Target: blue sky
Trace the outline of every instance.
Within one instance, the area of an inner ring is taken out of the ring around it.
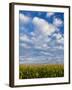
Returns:
[[[19,53],[20,63],[50,63],[48,64],[56,63],[54,64],[59,63],[63,63],[64,61],[64,13],[56,12],[45,12],[29,11],[19,11]]]

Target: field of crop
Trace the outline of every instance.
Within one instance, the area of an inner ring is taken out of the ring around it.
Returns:
[[[64,65],[62,64],[51,64],[53,65],[49,64],[20,64],[19,69],[19,78],[21,79],[25,79],[38,78],[47,78],[50,77],[48,78],[55,77],[63,77],[64,75]]]

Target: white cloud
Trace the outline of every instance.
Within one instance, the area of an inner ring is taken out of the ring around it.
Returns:
[[[39,49],[43,49],[41,48],[45,49],[49,48],[47,43],[50,42],[51,38],[47,37],[56,31],[56,27],[54,25],[50,24],[45,20],[41,18],[38,17],[34,17],[32,21],[32,22],[35,26],[36,27],[33,33],[32,31],[31,33],[29,34],[33,36],[29,38],[25,33],[24,35],[20,36],[20,40],[23,41],[29,42],[35,45],[34,46],[34,47]],[[59,39],[62,37],[60,33],[56,34],[53,35],[56,37],[58,43],[59,43],[63,40]],[[51,40],[51,42],[52,42],[52,41]]]
[[[25,34],[20,36],[20,40],[23,41],[30,42],[30,41],[29,37]]]
[[[61,50],[62,49],[63,51],[64,47],[60,45],[58,48]]]
[[[54,33],[53,36],[56,37],[57,40],[61,38],[63,36],[59,33]]]
[[[37,49],[43,50],[43,48],[41,46],[37,45],[35,45],[34,48]]]
[[[47,49],[51,47],[49,46],[48,43],[52,46],[51,44],[56,45],[54,44],[53,43],[56,43],[56,42],[61,44],[65,43],[64,42],[62,35],[59,33],[54,33],[57,29],[54,25],[50,24],[45,20],[41,18],[35,17],[34,17],[32,21],[32,22],[35,26],[35,30],[34,31],[29,33],[31,36],[30,38],[27,34],[26,36],[26,34],[20,35],[20,40],[23,41],[31,43],[33,46],[33,48],[43,50],[47,50]],[[52,36],[56,37],[56,41],[55,39],[53,42],[52,44],[52,41],[51,37],[48,36],[50,35],[54,35]],[[24,44],[22,44],[22,46],[28,48],[32,47],[31,45],[30,47]],[[55,47],[54,45],[53,47]]]
[[[34,48],[39,49],[43,49],[41,50],[49,48],[48,44],[47,44],[50,40],[51,39],[46,36],[39,34],[41,35],[37,35],[35,32],[36,35],[33,37],[31,39],[34,45]]]
[[[59,42],[57,43],[64,44],[64,38],[62,37],[56,41]]]
[[[41,46],[44,48],[48,48],[48,47],[47,43],[45,43]]]
[[[56,37],[58,39],[60,39],[62,36],[59,32]]]
[[[48,43],[44,43],[40,44],[40,42],[38,46],[38,42],[37,44],[36,42],[34,48],[37,49],[42,50],[46,50],[50,48],[47,44]]]
[[[47,23],[44,19],[38,17],[34,17],[33,20],[33,24],[36,24],[34,25],[40,26],[44,24],[48,24]]]
[[[47,43],[51,41],[51,38],[50,37],[46,37],[45,40],[46,44]]]
[[[25,24],[29,23],[31,19],[30,17],[20,13],[19,16],[20,21],[24,23]]]
[[[61,44],[64,44],[64,38],[59,32],[56,36],[57,42]]]
[[[56,33],[52,35],[55,37],[56,37],[56,39],[57,43],[64,44],[64,38],[60,33]]]
[[[63,21],[59,18],[54,17],[53,24],[58,27],[62,25],[63,23]]]
[[[64,48],[64,46],[60,45],[53,47],[54,50],[63,50]]]
[[[42,32],[46,34],[46,35],[50,35],[56,30],[54,26],[51,24],[46,24],[45,26],[44,24],[44,28],[43,26]]]
[[[33,19],[33,23],[35,26],[42,34],[47,35],[51,35],[56,29],[56,28],[53,24],[49,24],[46,20],[43,19],[38,17],[34,17]]]
[[[54,15],[54,12],[48,12],[46,15],[46,17],[50,17]]]
[[[28,44],[24,43],[20,43],[20,46],[26,48],[31,48]]]
[[[49,52],[47,52],[41,51],[41,53],[45,55],[49,55]],[[51,55],[51,54],[50,53],[50,55]]]
[[[33,20],[31,18],[22,14],[20,16],[20,20],[24,23],[28,23],[32,20],[32,22],[35,26],[35,30],[34,28],[33,32],[28,32],[25,34],[20,34],[20,40],[22,41],[26,41],[21,43],[20,42],[20,46],[26,48],[25,51],[24,50],[24,49],[22,50],[26,53],[22,56],[26,56],[24,57],[20,57],[20,59],[25,61],[26,63],[27,61],[34,62],[32,61],[36,62],[33,60],[39,60],[37,61],[42,60],[44,60],[44,63],[46,58],[47,60],[47,58],[53,61],[53,57],[52,56],[57,54],[57,56],[60,56],[60,52],[58,55],[58,52],[62,51],[63,53],[64,46],[60,44],[65,44],[64,43],[64,37],[59,33],[58,33],[59,31],[58,26],[61,26],[63,23],[64,22],[60,20],[62,19],[56,18],[54,18],[53,24],[48,23],[46,20],[38,17],[34,17]],[[53,15],[53,13],[48,13],[49,17]],[[51,38],[52,35],[57,38],[54,40],[52,39],[54,38]],[[57,30],[58,31],[57,33],[53,33]],[[23,30],[25,29],[23,28],[22,28]],[[30,34],[30,36],[27,35]],[[30,49],[29,51],[27,50]],[[38,54],[36,54],[37,53],[38,51]],[[55,54],[52,53],[57,53]],[[35,56],[33,55],[37,55],[36,56]],[[39,55],[39,57],[37,56],[38,55]],[[49,36],[50,34],[51,36]],[[58,42],[59,44],[57,44]],[[29,43],[31,44],[28,44]],[[56,56],[55,57],[56,59]]]
[[[40,51],[40,53],[44,55],[53,56],[53,54],[49,52],[45,51]]]

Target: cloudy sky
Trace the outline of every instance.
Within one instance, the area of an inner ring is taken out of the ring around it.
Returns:
[[[20,63],[52,63],[50,64],[55,63],[63,63],[64,59],[64,13],[56,12],[45,12],[29,11],[19,11],[19,55]]]

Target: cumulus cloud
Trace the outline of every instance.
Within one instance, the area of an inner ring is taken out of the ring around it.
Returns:
[[[20,35],[19,33],[20,39],[20,43],[19,41],[20,49],[20,57],[19,57],[22,62],[25,63],[61,63],[63,61],[64,57],[63,58],[64,54],[64,37],[60,32],[61,28],[60,30],[60,26],[64,25],[63,24],[63,20],[62,22],[61,18],[56,17],[57,15],[53,12],[47,12],[47,13],[45,12],[44,14],[41,12],[35,13],[37,14],[33,16],[31,12],[30,13],[29,11],[30,15],[27,14],[27,15],[23,13],[24,14],[20,13],[19,16],[20,23],[19,27],[20,26],[19,30],[20,28]],[[51,22],[49,23],[50,18],[52,20],[52,24]],[[45,18],[44,16],[42,15],[45,15]],[[46,17],[47,19],[47,20],[45,19]],[[43,16],[43,19],[42,17]]]
[[[36,49],[39,49],[44,50],[45,48],[45,50],[51,47],[50,46],[50,45],[54,47],[55,47],[56,43],[55,45],[56,42],[60,44],[64,44],[64,40],[62,35],[59,33],[61,32],[55,33],[56,29],[57,30],[55,26],[51,24],[50,24],[45,20],[41,18],[37,17],[34,17],[32,21],[32,22],[35,26],[34,30],[35,29],[33,32],[29,32],[29,34],[32,36],[30,37],[26,34],[20,35],[20,40],[26,42],[33,44],[33,46],[32,47]],[[52,37],[55,37],[54,41],[53,38],[50,38]],[[50,35],[52,36],[50,37],[48,36]],[[24,45],[22,44],[22,46],[26,46]]]
[[[31,42],[31,41],[27,35],[25,34],[21,35],[20,36],[20,40],[23,41],[27,42]]]
[[[33,19],[33,23],[38,30],[42,33],[46,35],[51,35],[54,31],[55,33],[56,28],[53,24],[49,24],[46,20],[43,19],[38,17],[34,17]]]
[[[63,21],[59,18],[54,17],[53,24],[58,27],[62,25],[63,23]]]
[[[57,43],[65,45],[64,44],[64,37],[59,33],[54,33],[53,36],[54,37],[56,38]]]
[[[54,12],[48,12],[46,15],[46,17],[50,17],[49,18],[54,15]]]
[[[57,38],[55,39],[59,39],[63,36],[59,33],[54,33],[53,36]]]
[[[48,46],[45,42],[42,46],[45,48],[49,47]]]
[[[57,47],[61,50],[62,50],[65,48],[61,45]]]
[[[34,17],[33,19],[33,23],[38,26],[40,26],[44,24],[48,24],[47,23],[44,19],[38,17]]]
[[[21,13],[20,12],[19,17],[20,21],[24,23],[25,24],[29,23],[31,19],[31,17],[25,15]]]
[[[24,43],[20,43],[20,46],[24,48],[28,48],[26,49],[31,48],[28,44]]]
[[[60,39],[62,36],[59,32],[56,37],[56,39]]]
[[[48,50],[46,49],[51,48],[46,44],[48,43],[44,43],[40,44],[40,42],[38,46],[38,44],[35,44],[34,48],[40,50]]]

